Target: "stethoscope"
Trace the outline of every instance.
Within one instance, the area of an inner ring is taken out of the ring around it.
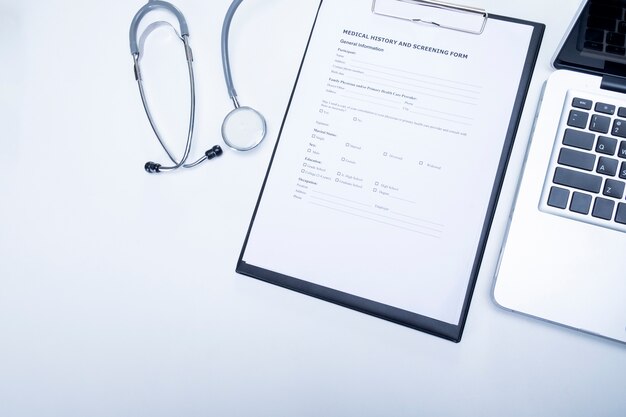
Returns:
[[[216,157],[222,155],[223,151],[218,144],[205,152],[203,156],[194,162],[186,163],[191,150],[195,120],[195,84],[193,66],[193,55],[189,42],[189,32],[186,20],[180,11],[173,4],[160,0],[149,0],[135,15],[130,26],[129,37],[131,53],[133,57],[135,78],[137,82],[143,106],[151,126],[161,146],[173,164],[166,166],[150,161],[145,164],[145,170],[150,173],[157,173],[176,170],[181,167],[186,168],[191,168]],[[190,93],[190,112],[186,143],[183,155],[180,159],[176,158],[166,145],[157,127],[147,101],[140,68],[141,53],[145,39],[152,30],[161,25],[172,25],[163,21],[153,23],[147,26],[138,44],[137,37],[138,27],[142,19],[149,13],[159,9],[163,9],[173,14],[178,22],[180,30],[177,34],[184,45],[189,77]],[[256,109],[239,104],[233,82],[228,50],[228,42],[230,26],[235,12],[243,0],[233,0],[224,18],[221,35],[221,52],[224,76],[229,96],[235,108],[226,115],[221,127],[221,132],[224,143],[230,148],[236,151],[247,151],[253,149],[264,139],[266,132],[266,123],[264,118]]]

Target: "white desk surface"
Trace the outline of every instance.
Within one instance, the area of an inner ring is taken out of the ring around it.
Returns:
[[[542,85],[551,71],[550,60],[579,4],[579,0],[482,1],[490,12],[544,22],[547,29],[461,344],[457,344],[236,274],[234,269],[317,7],[318,0],[247,0],[232,25],[232,61],[241,101],[258,107],[269,120],[269,139],[254,153],[227,155],[194,170],[159,176],[149,176],[141,169],[147,159],[163,160],[141,107],[128,46],[128,24],[143,1],[0,0],[0,168],[0,416],[49,416],[622,416],[626,415],[626,350],[622,345],[506,312],[496,306],[490,297],[496,259]],[[228,0],[175,0],[189,21],[198,88],[197,152],[219,142],[219,125],[230,107],[221,74],[219,35]]]

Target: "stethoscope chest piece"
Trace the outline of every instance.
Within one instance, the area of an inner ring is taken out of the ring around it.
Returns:
[[[264,139],[266,132],[266,123],[264,117],[257,111],[251,107],[243,106],[239,106],[229,112],[222,123],[221,132],[225,144],[232,149],[238,151],[246,151],[254,148]]]

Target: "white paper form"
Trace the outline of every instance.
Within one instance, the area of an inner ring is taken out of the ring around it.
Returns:
[[[242,259],[245,263],[457,325],[459,320],[532,33],[532,27],[500,20],[489,20],[481,36],[446,30],[372,14],[369,0],[323,0]]]

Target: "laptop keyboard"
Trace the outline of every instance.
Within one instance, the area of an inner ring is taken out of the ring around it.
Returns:
[[[541,199],[541,210],[588,223],[626,232],[626,101],[619,103],[603,97],[595,97],[590,93],[569,91],[561,118],[559,132],[553,151]]]

